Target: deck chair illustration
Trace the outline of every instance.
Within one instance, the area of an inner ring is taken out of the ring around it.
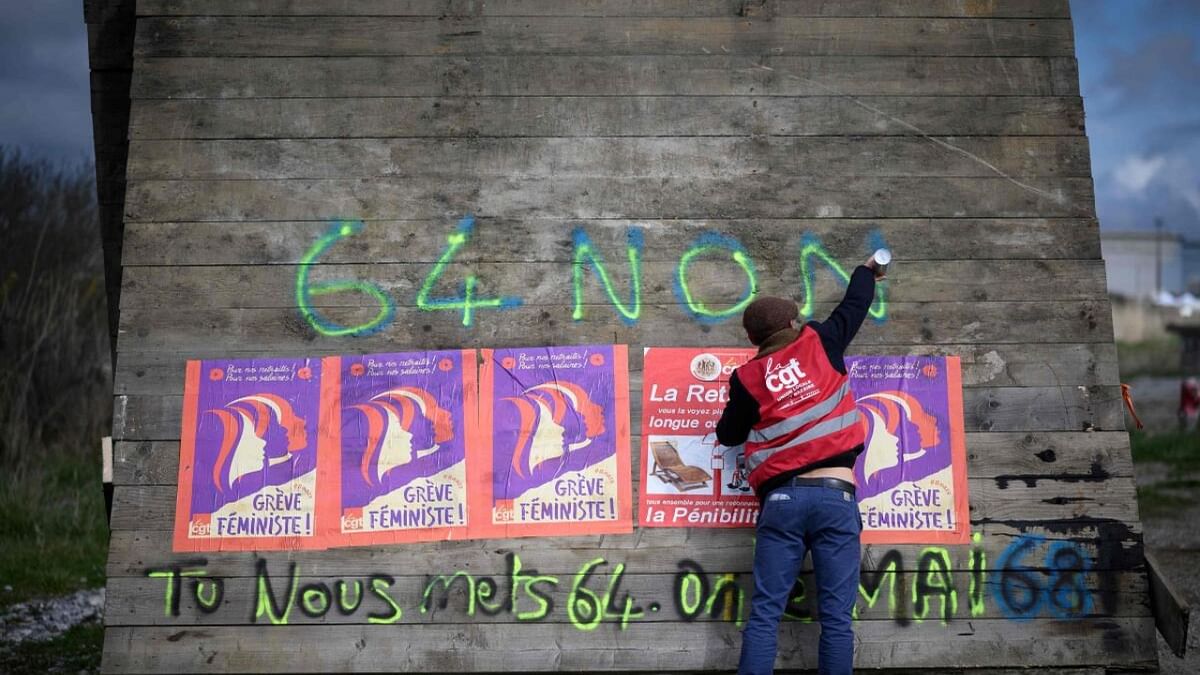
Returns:
[[[687,465],[682,461],[674,444],[664,441],[656,441],[650,443],[654,462],[651,474],[682,492],[706,487],[711,478],[710,474],[701,468]]]

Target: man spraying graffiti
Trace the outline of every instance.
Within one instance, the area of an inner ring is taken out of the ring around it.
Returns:
[[[863,451],[864,435],[842,355],[864,321],[873,299],[876,281],[883,278],[890,255],[881,250],[854,271],[844,298],[826,321],[796,326],[798,312],[794,301],[775,297],[759,298],[746,307],[742,321],[750,342],[759,348],[755,357],[732,373],[729,385],[729,399],[716,431],[720,444],[732,447],[744,443],[748,481],[761,502],[754,557],[754,587],[749,618],[744,628],[739,673],[772,673],[776,656],[779,623],[806,551],[811,551],[817,588],[821,631],[818,655],[819,673],[832,675],[852,673],[853,641],[851,618],[859,582],[861,520],[856,502],[853,468],[857,456]]]

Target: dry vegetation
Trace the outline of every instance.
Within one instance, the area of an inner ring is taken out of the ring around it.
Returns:
[[[0,608],[31,598],[52,596],[102,584],[107,534],[100,474],[100,441],[111,425],[111,373],[102,263],[93,171],[88,165],[58,166],[25,158],[0,145],[0,543]],[[21,647],[16,654],[0,646],[0,671],[32,663]],[[67,650],[91,665],[98,629],[79,629],[93,637],[83,649]]]

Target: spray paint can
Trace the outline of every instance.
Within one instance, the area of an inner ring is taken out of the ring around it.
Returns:
[[[891,251],[885,248],[881,248],[876,250],[873,255],[874,267],[877,276],[882,276],[886,275],[892,256]]]

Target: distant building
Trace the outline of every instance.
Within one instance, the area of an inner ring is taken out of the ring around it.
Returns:
[[[1185,290],[1200,297],[1200,241],[1194,241],[1184,240],[1182,246],[1182,267]]]
[[[1102,256],[1106,263],[1108,292],[1133,299],[1152,298],[1159,288],[1159,265],[1161,260],[1161,289],[1173,294],[1179,294],[1187,290],[1187,283],[1200,283],[1200,243],[1185,241],[1181,235],[1167,232],[1139,231],[1109,232],[1101,230]]]

